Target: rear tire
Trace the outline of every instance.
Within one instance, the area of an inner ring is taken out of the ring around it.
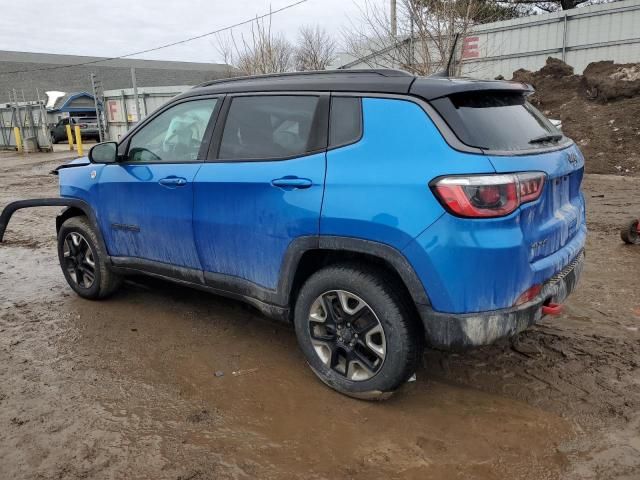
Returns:
[[[78,216],[67,219],[60,228],[58,235],[58,256],[63,273],[70,287],[81,297],[89,299],[99,299],[106,298],[117,290],[121,283],[121,277],[110,270],[107,262],[108,256],[101,248],[96,233],[87,218],[83,216]]]
[[[640,245],[640,233],[638,230],[638,224],[640,220],[634,219],[625,227],[620,230],[621,238],[625,243],[629,244]]]
[[[423,352],[423,333],[405,305],[399,292],[384,280],[384,272],[364,266],[350,264],[325,267],[314,274],[303,284],[296,302],[294,316],[295,328],[299,344],[312,370],[326,385],[343,394],[361,399],[376,400],[386,399],[415,373]]]

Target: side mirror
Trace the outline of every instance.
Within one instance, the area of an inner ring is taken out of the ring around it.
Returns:
[[[100,143],[92,147],[88,155],[90,162],[95,163],[113,163],[117,162],[118,157],[117,153],[118,143],[116,142],[103,142],[105,143]]]

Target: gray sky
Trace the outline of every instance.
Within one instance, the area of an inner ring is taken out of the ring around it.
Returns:
[[[217,29],[268,12],[270,7],[274,10],[294,2],[296,0],[185,0],[181,1],[159,0],[86,0],[82,2],[62,3],[49,0],[23,0],[18,8],[4,8],[0,17],[0,50],[7,50],[103,56],[116,56],[153,47]],[[342,28],[350,25],[349,18],[356,19],[358,15],[358,6],[364,0],[308,0],[308,2],[272,16],[272,28],[293,40],[299,27],[308,24],[319,24],[338,39]],[[185,44],[142,55],[141,58],[208,62],[221,60],[214,45],[215,35]],[[245,27],[234,32],[238,34],[248,31]]]

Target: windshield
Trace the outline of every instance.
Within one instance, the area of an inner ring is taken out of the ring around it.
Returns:
[[[520,93],[504,92],[488,92],[465,92],[434,100],[432,104],[462,142],[470,146],[491,150],[509,151],[526,150],[551,146],[567,140],[560,131]]]

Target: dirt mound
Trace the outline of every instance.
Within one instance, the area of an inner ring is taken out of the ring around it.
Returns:
[[[545,76],[551,76],[556,78],[560,78],[572,75],[574,74],[574,69],[570,66],[561,60],[552,57],[548,57],[545,66],[540,69],[539,74]]]
[[[575,75],[572,67],[558,59],[549,57],[544,67],[534,72],[523,69],[514,71],[512,80],[531,84],[536,90],[530,99],[547,117],[562,120],[563,131],[578,143],[586,158],[586,171],[592,173],[640,174],[640,64],[615,64],[611,61],[602,61],[589,64],[582,75]]]
[[[522,82],[533,84],[534,81],[533,72],[522,68],[513,72],[512,80]],[[503,79],[496,77],[496,80]]]
[[[626,97],[630,98],[640,94],[640,64],[615,64],[611,61],[602,61],[589,64],[583,74],[585,82],[589,89],[588,93],[591,98],[596,98],[603,101]]]

